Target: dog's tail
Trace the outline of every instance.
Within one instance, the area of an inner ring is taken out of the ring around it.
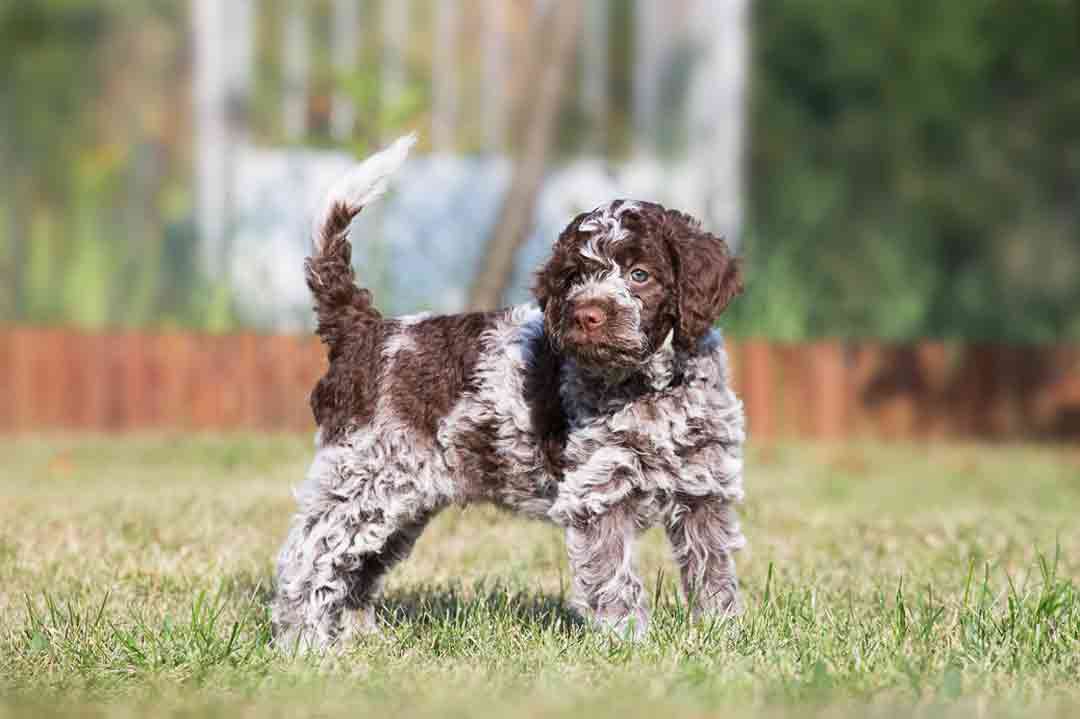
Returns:
[[[349,172],[330,189],[319,212],[315,217],[312,235],[313,253],[305,262],[306,281],[313,295],[317,324],[316,332],[332,350],[357,322],[380,319],[381,315],[373,305],[370,291],[357,287],[351,261],[351,247],[348,240],[348,228],[352,219],[366,206],[386,192],[389,178],[403,163],[416,140],[415,133],[400,138],[388,147],[368,158]]]

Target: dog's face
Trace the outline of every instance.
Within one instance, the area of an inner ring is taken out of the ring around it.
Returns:
[[[552,257],[539,272],[533,291],[544,313],[546,330],[556,349],[591,369],[630,369],[642,365],[672,334],[676,349],[691,350],[742,288],[738,261],[732,257],[723,240],[702,230],[696,219],[653,203],[618,200],[576,217],[561,234],[554,246]]]

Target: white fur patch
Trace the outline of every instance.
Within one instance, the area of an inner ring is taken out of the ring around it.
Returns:
[[[570,303],[587,301],[591,299],[602,300],[610,300],[620,307],[636,308],[640,313],[640,305],[634,297],[620,271],[616,265],[614,270],[595,273],[586,276],[567,291],[567,299]]]
[[[578,230],[592,234],[579,251],[582,256],[592,261],[608,265],[617,272],[618,267],[612,258],[605,255],[604,249],[608,245],[614,245],[628,238],[630,233],[622,224],[622,217],[626,212],[640,210],[640,204],[630,201],[624,201],[616,209],[613,202],[602,205],[593,210],[587,218],[580,223]]]
[[[416,341],[410,330],[411,325],[401,325],[386,341],[382,349],[382,356],[385,362],[392,363],[397,354],[404,351],[411,352],[416,350]]]
[[[461,398],[440,425],[437,442],[445,449],[448,465],[458,475],[468,460],[460,448],[460,437],[484,427],[496,427],[492,442],[499,461],[506,472],[491,483],[496,494],[486,499],[511,507],[530,516],[544,517],[551,504],[549,488],[557,479],[546,474],[539,440],[533,430],[532,409],[525,399],[525,385],[535,361],[538,344],[543,341],[543,313],[531,304],[512,307],[482,338],[483,353],[476,369],[478,390]]]
[[[613,244],[621,241],[629,237],[629,232],[622,224],[622,216],[627,212],[640,210],[640,205],[632,201],[625,201],[614,208],[615,202],[608,203],[595,208],[590,215],[578,226],[581,231],[595,233]]]
[[[415,314],[404,315],[397,317],[396,320],[406,326],[412,326],[430,318],[433,316],[431,312],[420,312]]]

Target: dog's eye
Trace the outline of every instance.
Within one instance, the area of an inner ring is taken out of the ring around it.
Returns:
[[[633,282],[640,284],[647,282],[650,278],[649,273],[642,269],[638,268],[631,271],[630,278]]]

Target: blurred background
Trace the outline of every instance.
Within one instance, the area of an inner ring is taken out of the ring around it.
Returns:
[[[0,389],[0,428],[307,427],[304,400],[322,357],[308,338],[309,302],[301,274],[310,210],[323,187],[353,161],[407,131],[419,131],[421,146],[387,199],[357,220],[354,257],[361,276],[386,312],[455,311],[526,300],[531,272],[572,214],[622,194],[689,210],[746,256],[749,289],[721,321],[732,344],[738,384],[759,434],[1079,437],[1080,425],[1080,3],[1073,0],[833,0],[173,0],[7,0],[0,4]]]

